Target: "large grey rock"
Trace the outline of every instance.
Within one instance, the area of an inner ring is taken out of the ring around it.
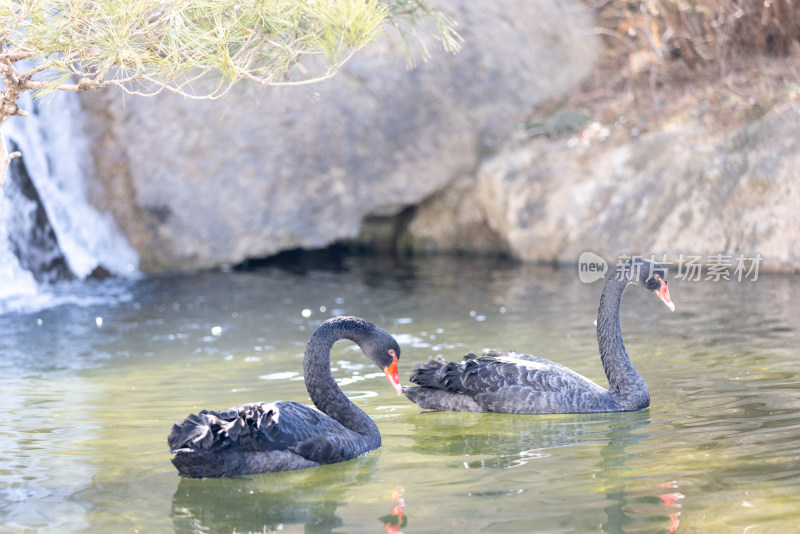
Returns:
[[[118,90],[83,98],[91,117],[94,152],[93,203],[111,212],[138,253],[144,270],[202,268],[270,255],[286,249],[319,247],[357,236],[364,217],[394,214],[441,191],[459,177],[473,176],[482,155],[507,137],[513,123],[538,103],[567,91],[591,71],[598,46],[583,8],[574,1],[486,0],[446,0],[441,5],[460,23],[459,30],[465,39],[463,50],[454,56],[435,50],[431,61],[408,73],[402,47],[389,47],[386,40],[367,48],[331,81],[305,89],[265,89],[246,86],[235,95],[216,102],[198,102],[163,94],[151,99],[123,97]]]
[[[770,113],[758,121],[732,132],[719,132],[696,122],[683,123],[630,140],[583,143],[574,138],[538,138],[521,143],[513,143],[482,164],[472,193],[488,225],[507,242],[512,255],[524,260],[575,262],[585,250],[597,252],[609,259],[625,254],[654,254],[672,261],[694,257],[707,264],[735,261],[740,254],[747,260],[761,254],[761,269],[800,269],[800,189],[797,184],[797,170],[800,166],[800,118],[794,106],[785,106]]]

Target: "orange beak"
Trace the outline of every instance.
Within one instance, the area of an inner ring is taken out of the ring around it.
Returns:
[[[655,293],[669,309],[674,312],[675,308],[674,304],[671,300],[668,288],[666,282],[663,280],[661,280],[661,285],[660,289]]]
[[[396,391],[398,395],[402,395],[402,387],[400,383],[398,365],[398,360],[396,356],[393,356],[393,360],[392,364],[388,367],[384,369],[384,373]]]

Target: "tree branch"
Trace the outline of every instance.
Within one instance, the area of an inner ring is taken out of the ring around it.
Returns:
[[[9,116],[26,114],[16,104],[21,93],[30,90],[40,95],[55,90],[87,92],[114,85],[130,95],[153,96],[165,91],[196,100],[214,100],[226,95],[238,81],[245,80],[263,86],[299,86],[323,82],[334,77],[356,52],[371,41],[387,21],[402,33],[398,20],[406,17],[411,28],[421,19],[438,32],[445,49],[458,48],[453,21],[421,0],[338,0],[334,2],[299,0],[265,3],[244,9],[238,0],[207,0],[156,2],[152,0],[121,0],[99,4],[86,0],[54,0],[50,3],[15,2],[3,13],[7,20],[0,27],[0,76],[4,84],[0,114],[0,123]],[[197,89],[195,83],[212,73],[220,76],[218,83]],[[311,65],[301,60],[310,56],[322,58]],[[423,57],[428,53],[420,40]],[[293,80],[290,71],[299,76]]]

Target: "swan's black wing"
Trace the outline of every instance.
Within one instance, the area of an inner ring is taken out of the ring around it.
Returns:
[[[543,358],[510,351],[491,350],[481,356],[467,355],[462,362],[449,362],[439,359],[433,359],[424,364],[416,365],[409,379],[423,388],[408,388],[407,396],[425,408],[518,413],[569,413],[579,400],[595,397],[603,398],[608,392],[581,375],[562,365]],[[459,396],[463,408],[453,407],[454,395]],[[427,388],[437,391],[410,391]],[[480,410],[469,406],[472,401]],[[435,406],[441,400],[442,406]]]
[[[425,364],[416,365],[409,380],[420,385],[472,396],[487,392],[493,392],[510,387],[523,387],[542,392],[551,392],[564,390],[572,383],[585,384],[589,380],[560,364],[538,357],[512,351],[491,350],[478,357],[473,354],[466,355],[462,362],[450,362],[433,359]]]
[[[311,407],[291,401],[280,401],[272,403],[259,403],[242,405],[219,412],[204,410],[198,414],[187,417],[182,423],[174,425],[168,437],[168,443],[172,452],[179,454],[194,453],[207,458],[233,453],[245,455],[274,452],[285,452],[297,456],[296,461],[301,463],[304,459],[307,465],[297,465],[301,467],[317,464],[338,462],[363,454],[358,445],[358,435],[326,415]]]

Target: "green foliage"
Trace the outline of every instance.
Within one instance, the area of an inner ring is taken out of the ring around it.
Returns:
[[[28,60],[30,76],[21,81],[20,90],[51,91],[55,89],[92,90],[114,84],[133,94],[153,94],[166,89],[189,97],[216,98],[228,91],[238,80],[248,80],[264,85],[313,83],[329,78],[356,52],[376,38],[387,22],[402,30],[415,32],[421,22],[431,25],[448,50],[457,50],[458,42],[453,21],[420,1],[363,0],[0,0],[0,72],[5,80],[13,80],[15,76],[11,69],[18,60]],[[216,76],[217,84],[211,88],[197,80],[210,74]],[[70,78],[79,80],[73,85],[69,85]],[[423,58],[429,52],[422,46]]]
[[[389,10],[389,20],[404,40],[409,51],[418,49],[423,60],[427,61],[430,57],[430,53],[427,47],[425,36],[427,34],[438,36],[445,51],[454,52],[459,50],[462,40],[460,36],[455,30],[456,22],[442,12],[419,0],[396,0],[391,3]],[[408,53],[408,66],[413,67],[414,53]]]

